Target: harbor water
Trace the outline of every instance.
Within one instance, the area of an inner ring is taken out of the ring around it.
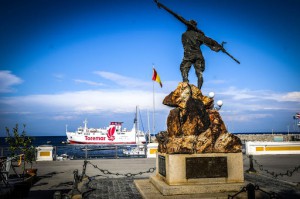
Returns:
[[[94,145],[76,144],[66,144],[66,136],[34,136],[33,139],[33,145],[36,147],[44,145],[50,145],[54,147],[54,152],[53,150],[54,157],[62,157],[60,156],[66,157],[69,159],[82,159],[86,158],[90,159],[105,158],[132,158],[145,157],[144,153],[138,154],[133,156],[124,154],[123,150],[130,150],[138,145],[100,145],[92,144]],[[0,137],[0,156],[8,156],[10,152],[9,151],[9,146],[5,141],[5,137]]]

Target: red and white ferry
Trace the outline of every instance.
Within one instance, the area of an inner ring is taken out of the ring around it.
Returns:
[[[134,123],[134,126],[130,132],[126,128],[122,128],[122,123],[124,122],[111,122],[108,128],[88,128],[87,125],[87,120],[86,120],[82,123],[84,123],[84,127],[79,127],[76,132],[68,132],[66,129],[66,133],[68,140],[69,144],[136,144],[145,143],[146,141],[145,137],[145,133],[137,129],[137,122]]]

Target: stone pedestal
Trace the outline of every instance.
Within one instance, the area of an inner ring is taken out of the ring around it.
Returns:
[[[209,193],[232,192],[238,192],[244,185],[243,164],[242,153],[215,153],[193,154],[173,154],[157,153],[156,166],[156,175],[150,178],[151,183],[164,195],[190,194]]]

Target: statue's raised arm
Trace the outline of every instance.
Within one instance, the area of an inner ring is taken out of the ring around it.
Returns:
[[[157,1],[159,0],[154,0],[154,1],[157,5],[159,8],[163,8],[164,9],[175,17],[179,20],[186,25],[190,24],[189,23],[187,20],[182,17],[171,10],[164,5],[159,2]]]
[[[159,8],[163,8],[164,9],[171,14],[176,18],[187,26],[191,29],[195,29],[194,30],[203,34],[205,34],[202,31],[197,28],[197,22],[193,20],[187,20],[181,16],[174,12],[170,9],[156,0],[153,1],[157,4],[157,5]]]

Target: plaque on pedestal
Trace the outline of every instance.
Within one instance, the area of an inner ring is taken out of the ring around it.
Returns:
[[[165,156],[163,156],[159,155],[158,158],[158,170],[159,174],[165,177],[166,177],[166,169]]]
[[[186,179],[199,178],[211,178],[224,177],[228,177],[227,166],[227,157],[194,157],[192,158],[186,158]]]

